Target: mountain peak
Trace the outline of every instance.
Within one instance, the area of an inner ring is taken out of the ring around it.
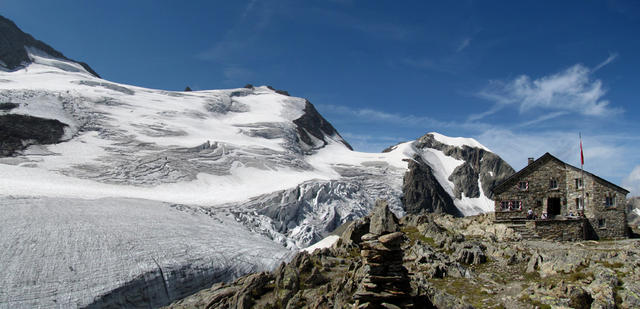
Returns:
[[[74,62],[82,66],[89,73],[96,77],[100,77],[88,64],[70,59],[66,57],[60,52],[56,50],[47,44],[22,31],[14,22],[0,15],[0,66],[9,70],[13,70],[22,67],[26,64],[33,62],[29,54],[29,49],[35,49],[42,52],[51,57]]]
[[[467,146],[473,148],[478,148],[483,149],[486,151],[492,151],[480,143],[476,140],[472,138],[462,137],[451,137],[435,132],[430,132],[425,135],[431,135],[437,141],[441,143],[453,146],[459,146],[457,147]]]

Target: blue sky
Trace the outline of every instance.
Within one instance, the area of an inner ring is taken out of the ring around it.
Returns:
[[[292,0],[272,1],[35,1],[1,0],[0,13],[16,22],[23,30],[48,43],[69,57],[88,62],[104,79],[153,88],[181,90],[187,85],[196,90],[240,87],[248,83],[288,90],[292,95],[308,98],[358,151],[379,151],[398,142],[415,139],[428,132],[435,131],[451,136],[474,137],[518,169],[525,165],[527,157],[539,157],[547,151],[572,165],[579,165],[578,131],[582,132],[585,155],[585,169],[632,190],[632,195],[640,195],[640,124],[638,94],[640,83],[640,1],[454,1],[431,3],[427,1],[296,1]]]

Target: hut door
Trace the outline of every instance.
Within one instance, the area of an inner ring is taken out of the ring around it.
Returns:
[[[547,212],[549,216],[559,215],[560,213],[561,205],[560,198],[548,198],[547,203]]]

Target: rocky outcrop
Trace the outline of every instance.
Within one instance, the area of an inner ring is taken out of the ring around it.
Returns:
[[[408,169],[403,178],[403,193],[402,202],[408,214],[431,213],[444,213],[451,214],[455,216],[462,216],[461,212],[455,205],[451,197],[441,186],[433,174],[432,168],[418,156],[415,156],[413,160],[408,160]]]
[[[611,242],[552,242],[520,240],[508,229],[495,229],[488,215],[458,218],[448,215],[434,214],[408,215],[399,220],[391,220],[390,212],[384,210],[385,203],[380,202],[370,217],[352,222],[343,232],[341,238],[330,248],[318,250],[311,254],[300,253],[289,263],[283,264],[273,273],[260,275],[261,281],[249,276],[229,284],[220,284],[171,305],[175,308],[202,307],[215,303],[208,308],[239,308],[234,300],[245,299],[242,304],[251,304],[251,308],[482,308],[491,307],[520,308],[548,307],[595,308],[637,308],[640,303],[640,241],[630,239]]]
[[[435,138],[433,133],[429,133],[413,142],[413,146],[417,153],[408,163],[408,169],[403,179],[403,200],[407,213],[413,214],[428,213],[446,213],[456,216],[468,215],[487,211],[487,199],[492,197],[491,189],[514,173],[513,169],[499,157],[478,144],[473,147],[466,145],[450,145],[442,143]],[[453,170],[447,170],[444,176],[437,151],[448,157],[461,161]],[[466,198],[480,198],[478,204],[468,205],[469,201],[458,203]],[[391,151],[398,146],[394,146],[384,151]],[[434,155],[436,159],[431,159]]]
[[[16,103],[7,102],[5,103],[0,103],[0,111],[8,111],[18,107],[20,105]]]
[[[303,251],[295,256],[292,261],[287,264],[283,263],[273,272],[265,272],[248,275],[229,283],[218,283],[191,296],[173,303],[169,308],[300,308],[348,308],[351,298],[357,286],[358,274],[361,265],[335,256],[328,250],[324,250],[315,254],[311,255]]]
[[[388,206],[388,202],[384,200],[378,200],[370,216],[369,223],[369,233],[376,235],[382,235],[395,232],[399,230],[398,220],[394,214],[390,210]]]
[[[29,34],[23,32],[10,20],[0,15],[0,65],[9,70],[13,70],[32,62],[25,47],[31,47],[43,52],[52,57],[75,62],[81,65],[87,71],[96,77],[100,77],[89,65],[83,62],[78,62],[67,58],[61,53],[45,43],[35,39]]]
[[[299,138],[312,149],[324,147],[327,143],[327,137],[336,137],[348,148],[352,150],[353,149],[349,143],[344,140],[333,126],[323,117],[320,114],[311,103],[307,100],[305,104],[304,113],[301,117],[293,121],[297,128]]]
[[[485,254],[486,246],[479,242],[473,242],[471,243],[466,243],[458,247],[454,254],[456,261],[465,264],[473,265],[482,264],[487,261],[487,257]]]
[[[26,149],[29,145],[38,144],[50,144],[58,142],[63,135],[66,125],[57,120],[34,117],[25,115],[10,114],[0,115],[0,157],[5,156],[10,156],[19,151]]]
[[[480,189],[478,186],[478,178],[482,186],[482,190],[487,197],[492,198],[491,188],[500,183],[510,176],[515,173],[512,167],[498,156],[493,153],[481,148],[474,147],[449,145],[440,142],[431,134],[427,134],[419,138],[415,143],[415,147],[419,149],[428,148],[436,149],[442,151],[444,154],[465,162],[456,168],[449,179],[455,184],[454,193],[455,197],[460,198],[464,192],[464,196],[473,198],[480,196]]]

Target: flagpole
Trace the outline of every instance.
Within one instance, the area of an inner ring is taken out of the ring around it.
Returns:
[[[579,132],[580,145],[581,165],[581,173],[582,193],[582,200],[583,204],[582,207],[583,215],[586,209],[586,205],[587,201],[585,193],[585,185],[586,185],[584,181],[584,167],[583,169],[584,163],[584,159],[582,143],[581,136],[581,132]]]

